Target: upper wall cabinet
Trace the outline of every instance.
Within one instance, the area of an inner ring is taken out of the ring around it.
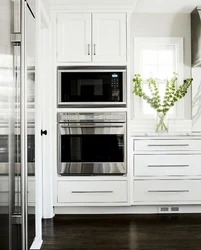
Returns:
[[[122,13],[103,13],[85,14],[87,13],[81,14],[58,14],[57,31],[57,61],[60,62],[109,62],[113,63],[118,62],[126,62],[126,14]]]
[[[83,14],[58,14],[57,31],[57,60],[60,62],[91,62],[91,53],[90,49],[91,45],[91,14]]]

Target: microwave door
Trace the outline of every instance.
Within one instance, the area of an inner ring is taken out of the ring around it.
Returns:
[[[122,70],[116,70],[112,69],[110,70],[96,70],[92,71],[82,70],[58,70],[58,107],[70,106],[73,107],[118,107],[126,107],[126,71]]]

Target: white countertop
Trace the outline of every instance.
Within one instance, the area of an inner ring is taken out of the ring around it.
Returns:
[[[201,132],[170,132],[172,133],[167,132],[167,133],[165,132],[161,133],[151,132],[145,133],[147,132],[135,132],[130,135],[133,137],[178,137],[176,136],[181,137],[181,136],[188,137],[201,137]]]

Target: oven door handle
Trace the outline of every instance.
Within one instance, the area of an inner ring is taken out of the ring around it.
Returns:
[[[67,126],[64,125],[59,126],[62,128],[122,128],[125,126],[123,125],[112,125],[114,126],[108,125],[99,125],[101,126],[93,125],[80,125],[76,126],[78,125],[71,125],[69,126],[65,125]]]

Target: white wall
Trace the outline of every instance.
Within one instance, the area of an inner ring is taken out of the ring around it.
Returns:
[[[184,78],[191,77],[191,37],[190,18],[190,14],[141,14],[133,13],[131,17],[131,69],[133,70],[134,65],[133,64],[133,57],[134,53],[133,48],[133,41],[134,37],[184,37]],[[189,91],[185,98],[185,118],[191,119],[191,91]]]
[[[193,121],[192,123],[193,127],[193,131],[196,132],[200,132],[201,130],[201,67],[197,67],[192,69],[192,76],[194,80],[193,79],[192,92],[192,113]]]
[[[41,0],[42,4],[43,2],[44,7],[47,12],[48,15],[50,15],[50,0]]]

